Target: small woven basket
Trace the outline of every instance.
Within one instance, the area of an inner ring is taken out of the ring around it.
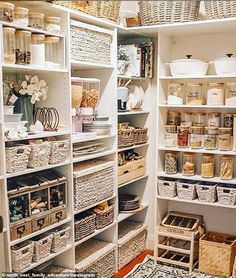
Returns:
[[[30,152],[31,150],[29,146],[25,145],[18,145],[20,146],[8,147],[6,149],[6,169],[7,173],[11,173],[25,171],[27,168],[27,164],[28,166]]]
[[[235,17],[236,15],[236,1],[235,1],[229,0],[231,1],[204,1],[206,13],[208,19],[218,19],[231,17]]]
[[[148,129],[146,128],[136,128],[134,129],[133,130],[134,143],[135,145],[142,144],[143,144],[147,142],[148,140],[147,133]]]
[[[108,20],[116,22],[120,21],[119,20],[119,15],[120,11],[121,1],[117,0],[113,1],[95,1],[97,4],[97,11],[98,17]]]
[[[67,227],[60,230],[56,231],[53,232],[53,238],[52,243],[51,252],[56,253],[60,251],[65,248],[68,244],[70,235],[70,227]]]
[[[177,194],[176,180],[175,179],[167,178],[159,178],[158,181],[158,187],[159,195],[165,197],[170,197],[172,198],[176,196]]]
[[[234,185],[230,185],[226,184],[228,185],[221,185],[217,187],[217,192],[218,202],[221,204],[233,206],[236,204],[236,186]]]
[[[52,164],[58,164],[66,160],[68,156],[69,150],[69,140],[63,140],[59,141],[52,141],[51,144],[51,148],[50,159],[49,163]]]
[[[107,210],[106,210],[99,212],[94,212],[96,216],[96,220],[95,218],[96,224],[96,229],[101,229],[107,226],[112,223],[113,223],[114,219],[114,205],[110,205]]]
[[[53,235],[49,235],[47,236],[36,241],[35,240],[34,246],[34,250],[33,261],[36,262],[37,262],[45,258],[49,255],[50,255],[51,247],[52,245]]]
[[[95,232],[95,214],[91,213],[81,217],[82,218],[77,221],[76,221],[74,225],[75,229],[75,240],[77,241]]]
[[[178,180],[177,183],[177,195],[179,199],[190,200],[194,200],[196,197],[196,181],[188,180]]]
[[[133,134],[134,135],[132,131],[134,129],[130,128],[126,128],[128,129],[122,129],[118,130],[118,147],[120,148],[132,146],[134,143],[134,138]]]
[[[31,149],[29,160],[28,167],[33,168],[44,167],[48,165],[49,163],[51,146],[50,143],[52,142],[44,142],[40,144],[33,144],[29,145]]]
[[[213,184],[208,182],[199,182],[196,186],[197,193],[199,201],[209,202],[210,203],[214,203],[216,201],[217,197],[216,190],[217,184]]]
[[[97,5],[96,1],[67,1],[53,0],[54,4],[58,5],[71,9],[83,12],[94,16],[98,16]]]

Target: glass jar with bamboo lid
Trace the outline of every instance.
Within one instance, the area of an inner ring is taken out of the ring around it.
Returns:
[[[231,138],[231,136],[232,128],[218,128],[218,146],[219,150],[225,151],[230,150],[232,149]]]
[[[190,136],[190,147],[194,149],[199,149],[203,147],[204,132],[204,128],[199,126],[193,126],[192,128],[191,126],[190,133],[191,133]]]
[[[221,157],[220,172],[220,178],[224,180],[231,180],[233,177],[233,163],[234,165],[233,160],[234,160],[233,156],[227,156],[225,155]]]
[[[214,177],[215,160],[214,155],[210,154],[204,154],[202,155],[201,170],[201,177],[206,178],[210,178]]]
[[[217,149],[217,136],[218,132],[217,127],[205,127],[204,130],[205,130],[204,141],[204,148],[208,150],[213,150]]]
[[[182,160],[182,174],[186,176],[191,176],[195,174],[195,154],[193,153],[183,153]]]
[[[4,63],[15,64],[15,56],[16,58],[15,51],[15,47],[16,49],[15,42],[15,29],[13,28],[7,27],[3,27],[3,34],[4,38],[3,42],[4,52]]]
[[[164,146],[167,147],[175,147],[176,145],[176,126],[174,125],[165,125],[164,128],[165,128],[164,141]]]

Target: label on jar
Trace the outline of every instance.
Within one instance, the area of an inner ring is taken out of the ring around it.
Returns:
[[[165,146],[168,147],[174,147],[176,144],[176,134],[174,133],[165,133],[164,139],[165,141]]]
[[[230,150],[231,148],[231,134],[220,134],[219,137],[219,149],[222,150]]]

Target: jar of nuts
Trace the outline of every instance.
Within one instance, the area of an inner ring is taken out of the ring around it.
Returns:
[[[233,156],[223,156],[221,157],[220,172],[220,178],[224,180],[229,180],[233,178]]]
[[[98,79],[88,78],[85,78],[81,79],[83,83],[83,89],[81,107],[87,108],[89,107],[94,109],[96,106],[99,98],[100,92],[100,80]]]
[[[218,149],[217,148],[217,128],[215,127],[205,127],[204,145],[204,148],[210,150]]]
[[[186,176],[191,176],[195,174],[195,154],[193,153],[183,153],[182,164],[182,174]]]
[[[164,160],[165,166],[165,173],[168,174],[176,174],[177,172],[177,153],[172,151],[167,151],[169,152],[165,152],[165,162]]]

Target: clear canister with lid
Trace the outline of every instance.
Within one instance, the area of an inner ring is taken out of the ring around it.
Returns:
[[[16,40],[16,64],[30,64],[31,62],[31,32],[23,30],[17,30],[15,34]]]
[[[32,60],[32,64],[36,66],[44,67],[45,63],[45,47],[44,42],[45,36],[41,34],[32,34],[31,38],[31,42]]]
[[[220,170],[220,178],[224,180],[231,180],[233,177],[233,160],[234,160],[233,156],[223,156],[221,157]]]
[[[44,14],[37,12],[30,12],[28,16],[29,18],[29,25],[27,26],[34,28],[40,29],[44,29]]]
[[[164,146],[167,147],[175,147],[176,145],[176,126],[174,125],[166,125],[164,126],[165,130],[164,141]]]
[[[0,1],[0,21],[11,22],[14,20],[14,4],[8,2],[4,2]]]
[[[224,84],[222,83],[210,83],[208,84],[207,95],[207,105],[215,106],[219,106],[224,105]]]
[[[50,16],[51,17],[46,17],[45,20],[45,30],[52,33],[59,34],[60,34],[60,27],[61,19],[60,17],[56,17]]]
[[[183,93],[183,88],[182,84],[174,83],[170,83],[168,86],[168,96],[167,101],[168,105],[183,105],[184,100]]]
[[[45,63],[46,67],[51,68],[60,68],[58,53],[59,43],[60,40],[59,37],[49,36],[45,38]]]
[[[193,124],[194,126],[203,127],[205,126],[206,118],[206,114],[202,112],[196,112],[198,113],[194,113],[193,118]]]
[[[184,148],[188,147],[188,143],[189,131],[189,127],[182,126],[178,126],[177,129],[177,146],[183,148]]]
[[[167,120],[167,124],[170,125],[176,125],[176,126],[180,125],[181,121],[181,116],[180,112],[174,111],[168,111]]]
[[[205,127],[204,144],[204,148],[208,150],[212,150],[217,149],[217,137],[218,131],[216,127]]]
[[[221,122],[221,114],[217,112],[210,112],[209,114],[208,112],[207,119],[207,126],[212,127],[219,127]]]
[[[196,83],[187,83],[186,94],[186,105],[202,105],[204,104],[203,97],[202,88],[202,84]]]
[[[16,49],[15,42],[15,29],[13,28],[7,27],[3,27],[3,33],[4,39],[3,37],[4,47],[4,63],[15,64],[15,56],[16,58],[15,51],[15,47]]]
[[[195,154],[193,153],[183,153],[182,160],[182,174],[186,176],[191,176],[195,174]]]
[[[193,126],[192,128],[191,126],[190,133],[191,131],[190,140],[190,147],[194,149],[199,149],[203,147],[204,132],[204,128],[202,127],[197,127]]]
[[[185,126],[190,127],[192,126],[193,117],[193,113],[189,112],[182,112],[181,115],[181,126]]]
[[[225,105],[228,106],[236,106],[236,83],[234,82],[229,82],[231,83],[226,83],[226,92]]]
[[[215,160],[214,155],[208,154],[204,154],[202,155],[201,170],[201,176],[204,178],[210,178],[214,177]]]
[[[18,25],[19,26],[23,27],[27,27],[29,23],[28,19],[28,15],[29,11],[27,8],[21,7],[15,7],[14,14],[14,23]]]
[[[232,128],[219,128],[218,131],[218,146],[219,150],[230,150],[232,149],[232,145],[231,138]]]
[[[165,162],[164,160],[165,168],[165,173],[168,174],[176,174],[177,172],[177,153],[172,151],[167,151],[169,152],[165,152]]]

